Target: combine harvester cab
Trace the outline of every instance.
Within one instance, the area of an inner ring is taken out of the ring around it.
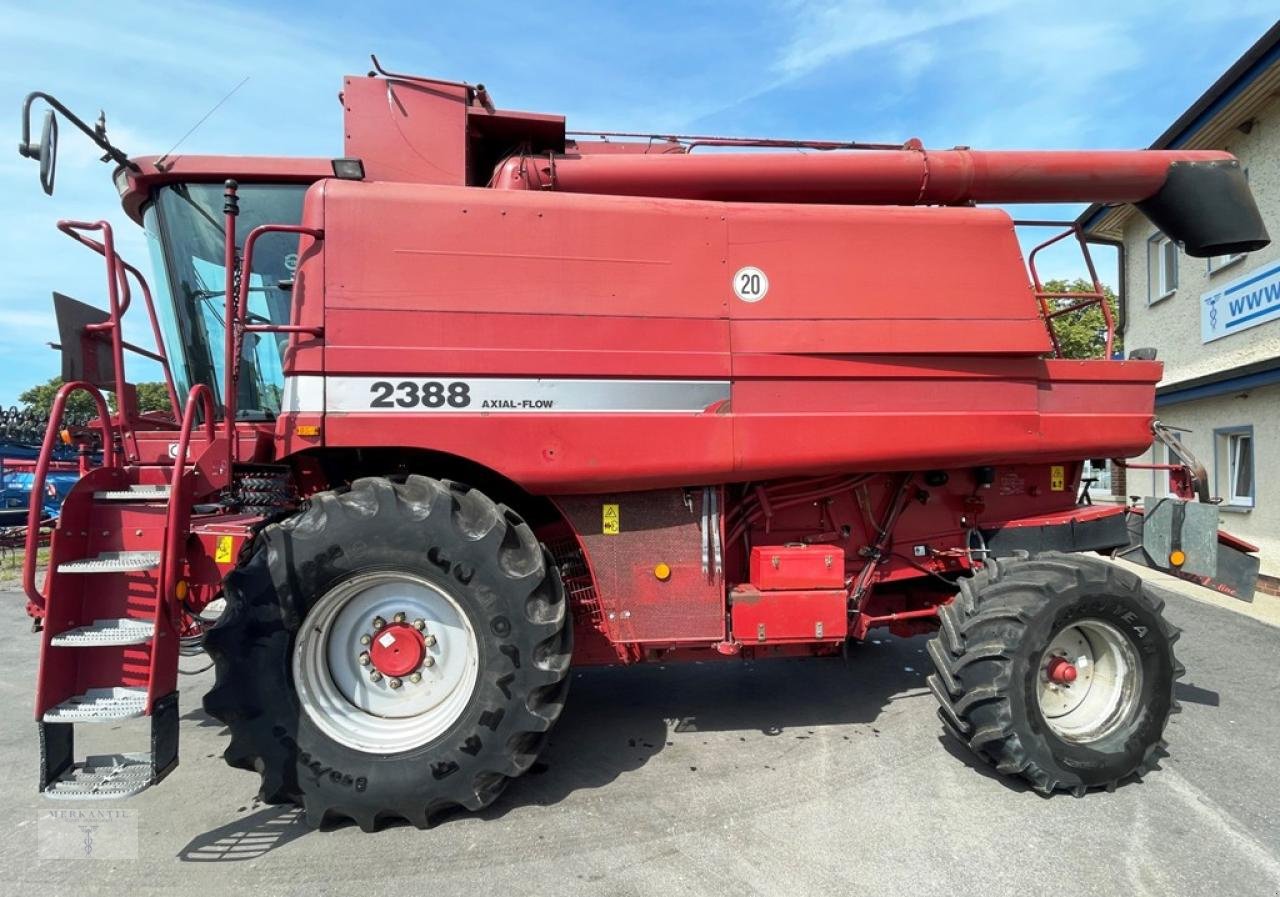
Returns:
[[[155,239],[157,291],[117,253],[106,221],[59,222],[60,228],[106,261],[108,310],[57,297],[64,379],[34,479],[42,487],[67,395],[83,389],[98,403],[93,430],[75,436],[102,455],[67,498],[41,589],[30,551],[23,582],[43,639],[36,701],[43,792],[54,798],[122,797],[156,782],[177,764],[177,658],[207,649],[217,673],[204,708],[232,730],[227,762],[260,773],[263,799],[300,803],[313,823],[346,816],[368,830],[395,816],[423,826],[448,808],[482,809],[532,764],[565,703],[570,665],[834,655],[878,627],[906,637],[927,632],[942,723],[982,758],[1045,793],[1109,788],[1155,767],[1180,670],[1158,597],[1132,573],[1095,556],[1114,552],[1248,597],[1257,568],[1248,546],[1217,533],[1217,516],[1194,458],[1168,467],[1176,496],[1132,510],[1077,501],[1085,459],[1134,457],[1163,435],[1153,416],[1158,360],[1112,360],[1112,319],[1097,276],[1086,293],[1050,293],[1024,261],[1011,217],[981,203],[1130,201],[1194,256],[1258,249],[1268,240],[1236,160],[1216,152],[997,152],[671,135],[571,135],[562,117],[497,109],[483,86],[384,72],[344,81],[345,141],[342,158],[129,157],[47,94],[27,98],[22,146],[52,192],[59,114],[112,159],[125,211]],[[138,716],[151,723],[151,752],[75,759],[74,727]],[[139,415],[123,362],[130,351],[160,362],[170,385],[170,415]],[[1096,307],[1105,344],[1101,359],[1062,358],[1054,321]],[[154,350],[125,342],[120,319],[139,296],[154,329]],[[51,105],[40,141],[30,138],[34,102]]]

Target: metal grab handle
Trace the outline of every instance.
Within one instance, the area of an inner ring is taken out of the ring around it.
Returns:
[[[99,389],[85,381],[72,381],[63,385],[55,395],[33,480],[24,549],[23,588],[29,602],[29,610],[44,611],[52,570],[46,578],[46,593],[42,593],[36,588],[35,577],[42,503],[37,500],[43,493],[55,443],[58,437],[62,416],[70,395],[79,389],[89,393],[96,406],[103,432],[103,467],[114,467],[116,462],[115,445],[115,432],[106,401]]]
[[[196,384],[190,390],[182,417],[181,426],[170,482],[169,502],[166,517],[165,542],[160,579],[163,586],[161,605],[174,597],[180,568],[179,555],[182,549],[182,534],[179,525],[179,496],[186,469],[187,457],[197,409],[203,410],[205,434],[209,444],[213,444],[216,435],[213,392],[207,384]]]
[[[228,323],[224,363],[224,392],[223,397],[225,436],[233,444],[239,368],[242,349],[242,337],[244,332],[278,332],[323,334],[322,328],[305,327],[300,325],[246,325],[249,286],[251,277],[254,246],[260,237],[269,233],[292,233],[309,236],[318,241],[325,239],[323,229],[287,224],[263,224],[252,229],[246,236],[240,260],[240,278],[233,305],[230,290],[232,278],[231,267],[228,267],[228,282],[227,311]],[[228,260],[233,259],[235,234],[234,222],[238,212],[234,186],[229,186],[230,206],[234,211],[228,214],[226,233]]]

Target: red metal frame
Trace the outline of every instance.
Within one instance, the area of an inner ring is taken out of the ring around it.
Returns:
[[[126,262],[115,252],[113,231],[110,224],[104,220],[93,222],[61,220],[56,224],[58,229],[78,242],[103,256],[108,276],[109,320],[101,324],[87,325],[86,332],[107,332],[111,334],[117,400],[121,417],[119,422],[123,425],[125,385],[124,360],[123,353],[126,349],[161,364],[175,422],[180,411],[177,394],[153,299],[146,280],[136,267]],[[128,283],[128,276],[134,277],[142,291],[157,349],[153,352],[133,345],[123,339],[122,318],[131,303],[131,294]],[[101,242],[86,236],[85,231],[101,231],[104,236]]]
[[[1105,344],[1103,358],[1109,359],[1113,356],[1114,334],[1113,316],[1102,285],[1098,277],[1084,232],[1078,222],[1016,220],[1015,225],[1031,227],[1065,227],[1063,232],[1035,246],[1029,254],[1027,262],[1033,285],[1053,345],[1055,357],[1064,358],[1053,323],[1054,319],[1096,305],[1101,311],[1105,328]],[[1077,241],[1094,288],[1092,292],[1063,292],[1045,291],[1036,267],[1036,257],[1043,250],[1073,235]],[[1078,300],[1065,307],[1054,309],[1050,304],[1053,300]]]
[[[57,443],[63,413],[70,395],[78,390],[87,391],[94,402],[98,413],[98,420],[103,432],[103,467],[115,467],[115,431],[105,398],[95,386],[84,381],[72,381],[62,385],[56,394],[52,404],[41,452],[38,459],[32,483],[32,496],[42,494],[52,459],[53,448]],[[47,602],[47,593],[42,593],[36,586],[38,537],[41,520],[41,503],[32,500],[28,515],[23,573],[23,588],[28,600],[28,613],[37,617],[42,616]]]

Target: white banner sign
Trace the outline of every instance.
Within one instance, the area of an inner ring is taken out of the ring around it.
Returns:
[[[1249,272],[1201,297],[1202,342],[1206,343],[1280,318],[1280,261],[1260,269]]]

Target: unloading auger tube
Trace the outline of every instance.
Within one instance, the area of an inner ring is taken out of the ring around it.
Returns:
[[[964,205],[978,203],[1048,203],[1089,202],[1134,204],[1158,227],[1196,257],[1253,251],[1268,244],[1267,233],[1238,161],[1228,153],[1212,151],[1019,151],[925,150],[913,141],[901,150],[863,150],[798,153],[608,154],[514,156],[499,165],[492,184],[504,189],[551,189],[564,192],[730,201],[886,205]]]

